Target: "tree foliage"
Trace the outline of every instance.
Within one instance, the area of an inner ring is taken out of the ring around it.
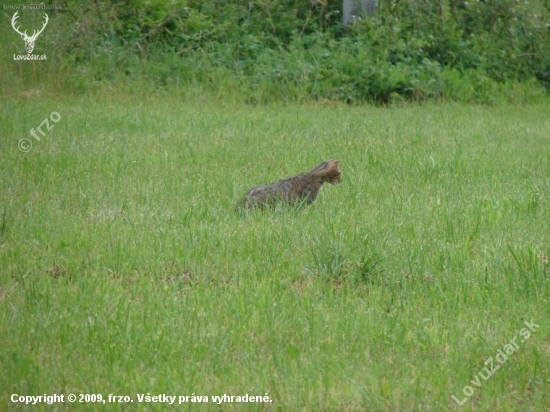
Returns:
[[[371,101],[383,102],[394,99],[454,98],[479,101],[491,100],[492,90],[505,90],[515,84],[525,84],[544,94],[550,84],[550,1],[531,2],[523,0],[380,0],[375,14],[364,17],[347,29],[341,25],[341,0],[213,0],[208,2],[196,0],[127,0],[101,2],[67,2],[57,17],[66,24],[61,26],[56,41],[57,49],[64,61],[83,67],[98,80],[112,79],[121,75],[151,79],[159,85],[200,83],[212,88],[232,88],[248,95],[253,100],[319,98],[356,102]]]

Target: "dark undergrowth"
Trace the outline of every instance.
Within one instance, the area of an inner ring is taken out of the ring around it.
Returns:
[[[456,1],[452,0],[379,1],[376,12],[345,28],[341,25],[341,1],[329,0],[304,1],[290,0],[227,1],[217,0],[207,2],[191,0],[161,1],[130,0],[118,2],[49,1],[57,8],[42,10],[20,10],[18,23],[24,28],[40,27],[44,11],[49,14],[49,25],[36,41],[35,54],[47,54],[47,61],[16,61],[11,55],[25,54],[24,43],[9,25],[15,11],[4,5],[1,33],[2,75],[0,86],[4,94],[45,88],[81,93],[103,87],[126,87],[130,89],[201,93],[224,97],[231,95],[250,103],[319,100],[352,103],[389,103],[406,101],[451,100],[489,104],[500,101],[523,102],[546,98],[550,81],[550,2],[546,0],[528,2],[521,0]]]

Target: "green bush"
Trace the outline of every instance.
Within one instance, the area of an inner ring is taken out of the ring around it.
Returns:
[[[162,1],[129,0],[120,2],[67,2],[62,10],[52,12],[55,22],[49,33],[49,53],[54,55],[48,70],[70,74],[64,79],[79,83],[76,78],[84,73],[96,83],[107,83],[144,81],[157,87],[198,85],[217,93],[223,91],[242,94],[249,101],[329,99],[352,103],[371,102],[383,103],[396,100],[454,99],[487,103],[497,100],[513,84],[515,90],[525,87],[528,92],[519,92],[524,96],[546,94],[550,81],[550,3],[519,0],[452,1],[448,0],[380,0],[375,14],[364,18],[344,30],[341,24],[340,1],[319,0],[307,2],[295,0],[217,0],[206,2],[191,0]],[[6,71],[20,72],[11,61]],[[9,27],[3,35],[14,36]]]

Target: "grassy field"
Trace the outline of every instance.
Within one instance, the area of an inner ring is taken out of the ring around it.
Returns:
[[[12,403],[12,396],[64,394],[66,404],[36,404],[32,410],[114,410],[447,411],[550,411],[550,205],[550,105],[482,107],[449,104],[380,108],[318,104],[262,107],[160,96],[122,96],[114,92],[91,96],[30,95],[0,101],[0,410],[27,410],[22,403]],[[342,158],[343,184],[323,187],[316,203],[304,209],[236,215],[233,204],[251,187],[305,171],[330,158]],[[271,403],[214,402],[211,396],[267,395]],[[188,396],[182,404],[148,403],[140,395]],[[497,356],[512,341],[518,345],[497,371]],[[79,403],[80,394],[101,394],[107,404]],[[108,394],[128,396],[129,404],[108,402]],[[30,136],[42,124],[44,135]],[[77,394],[76,403],[66,402],[69,394]]]

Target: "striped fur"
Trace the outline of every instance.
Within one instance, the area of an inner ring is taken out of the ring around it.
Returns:
[[[237,203],[236,209],[249,209],[255,207],[261,208],[274,206],[278,204],[289,204],[289,205],[302,203],[309,204],[315,200],[323,183],[329,183],[335,185],[341,183],[341,173],[339,169],[339,164],[342,160],[328,160],[320,164],[309,172],[303,173],[296,176],[265,185],[253,188],[247,192],[246,196]]]

